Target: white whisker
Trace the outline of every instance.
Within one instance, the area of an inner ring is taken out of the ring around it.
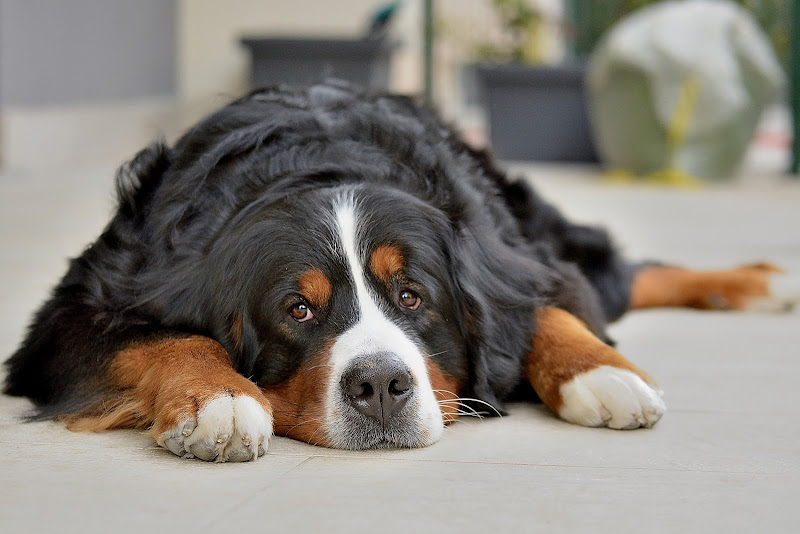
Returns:
[[[451,394],[455,398],[449,399],[443,399],[438,401],[440,404],[448,402],[457,402],[462,406],[467,407],[467,405],[461,403],[461,401],[466,401],[473,402],[485,405],[491,409],[498,417],[502,417],[502,414],[493,406],[489,403],[480,399],[460,397],[454,393],[450,391],[444,390],[432,390],[435,392]],[[487,414],[490,412],[477,412],[476,413]]]
[[[460,409],[455,409],[454,412],[455,413],[465,416],[471,417],[475,417],[479,419],[483,419],[483,415],[480,414],[480,413],[473,410],[469,411],[464,410]]]
[[[312,418],[310,419],[304,420],[293,426],[292,426],[287,430],[284,432],[287,434],[296,428],[307,424],[314,423],[318,423],[322,420],[319,418]],[[275,425],[278,426],[288,426],[286,425]],[[315,432],[315,433],[319,430],[320,426]]]

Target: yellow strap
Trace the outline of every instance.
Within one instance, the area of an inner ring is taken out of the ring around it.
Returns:
[[[679,92],[678,98],[671,121],[668,125],[666,135],[666,145],[670,167],[675,167],[675,160],[678,152],[684,142],[689,125],[693,115],[701,87],[700,78],[696,75],[692,75],[684,81]]]
[[[677,102],[666,132],[666,147],[668,163],[667,168],[638,177],[628,170],[616,169],[603,173],[603,181],[613,183],[645,182],[658,185],[664,185],[687,188],[698,188],[703,184],[702,180],[689,174],[677,166],[677,155],[684,142],[695,108],[701,87],[700,78],[696,75],[692,75],[684,81],[680,89]]]

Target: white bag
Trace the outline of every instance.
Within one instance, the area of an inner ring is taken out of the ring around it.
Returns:
[[[736,170],[753,135],[762,110],[780,94],[785,85],[785,76],[770,44],[750,14],[736,4],[721,0],[665,1],[640,10],[621,21],[605,36],[591,57],[587,83],[591,120],[597,148],[602,160],[611,167],[643,175],[667,171],[705,178],[727,178]]]

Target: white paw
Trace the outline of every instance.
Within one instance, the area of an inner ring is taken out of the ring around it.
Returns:
[[[630,429],[653,426],[667,410],[660,392],[655,390],[633,372],[609,366],[602,366],[593,370],[579,375],[561,386],[560,391],[563,403],[558,415],[564,420],[581,425],[594,427],[605,426],[615,429]]]
[[[790,313],[800,306],[800,277],[783,274],[775,274],[770,277],[770,295],[766,297],[762,297],[754,298],[748,301],[745,310],[760,313]]]
[[[185,458],[199,458],[203,460],[220,462],[231,461],[237,462],[254,460],[265,453],[272,430],[272,418],[258,401],[247,395],[232,396],[228,395],[215,398],[206,404],[199,412],[196,419],[192,418],[182,421],[157,437],[157,443],[175,454]]]

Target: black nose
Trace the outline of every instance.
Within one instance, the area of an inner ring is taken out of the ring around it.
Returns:
[[[403,362],[393,353],[378,353],[358,358],[350,366],[343,374],[340,384],[345,397],[360,413],[376,419],[384,425],[389,417],[401,410],[413,393],[413,378],[410,372]]]

